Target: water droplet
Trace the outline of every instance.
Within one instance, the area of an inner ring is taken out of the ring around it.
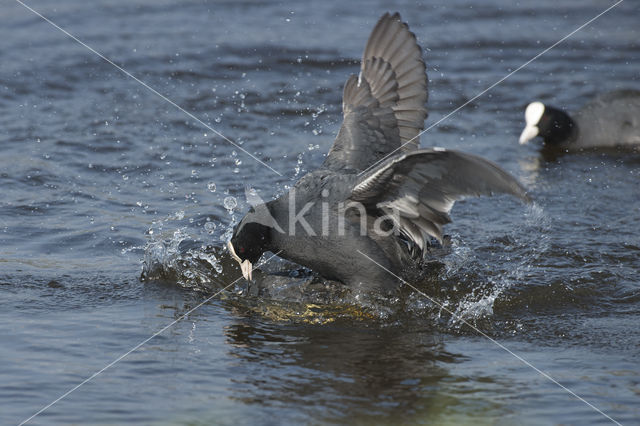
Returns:
[[[205,230],[210,234],[212,234],[215,230],[217,226],[214,222],[206,222],[204,226]]]
[[[214,182],[209,182],[207,185],[207,189],[208,187],[209,191],[214,192],[216,191],[216,184]]]
[[[237,206],[237,202],[236,198],[232,196],[229,196],[225,198],[223,202],[224,206],[227,210],[232,210]]]

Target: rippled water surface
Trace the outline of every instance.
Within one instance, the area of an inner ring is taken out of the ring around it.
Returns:
[[[497,341],[620,423],[635,424],[640,417],[640,153],[595,152],[547,158],[534,145],[518,146],[525,104],[536,98],[574,111],[600,91],[640,87],[639,5],[627,0],[423,135],[422,145],[460,149],[485,156],[506,168],[525,184],[537,202],[529,208],[503,197],[459,202],[453,209],[452,246],[427,278],[415,284],[427,297],[407,288],[394,300],[363,300],[335,283],[327,283],[284,261],[271,260],[258,275],[259,285],[248,288],[241,279],[200,307],[197,306],[239,277],[239,271],[222,248],[232,226],[246,210],[245,186],[251,186],[264,200],[283,192],[299,175],[320,165],[341,120],[341,87],[349,74],[356,72],[363,45],[377,18],[388,9],[400,11],[424,48],[430,82],[430,126],[614,3],[605,1],[443,2],[299,2],[293,3],[170,1],[94,2],[37,0],[29,5],[282,174],[273,172],[16,2],[4,2],[0,19],[0,322],[0,424],[19,424],[123,355],[128,355],[29,421],[34,424],[193,424],[282,423],[597,424],[611,421],[497,345]]]

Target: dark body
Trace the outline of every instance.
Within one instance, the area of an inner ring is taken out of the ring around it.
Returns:
[[[333,146],[319,169],[302,177],[287,194],[265,204],[255,205],[236,227],[228,248],[240,265],[246,278],[251,279],[251,267],[265,250],[312,269],[326,278],[340,281],[352,287],[388,291],[395,289],[404,270],[425,255],[429,239],[442,240],[442,227],[450,221],[448,213],[456,200],[462,197],[507,193],[528,201],[526,193],[516,180],[493,163],[474,155],[441,149],[419,149],[419,139],[427,114],[427,78],[421,50],[415,38],[398,14],[384,14],[374,28],[365,48],[359,75],[352,75],[345,84],[343,99],[343,122]]]

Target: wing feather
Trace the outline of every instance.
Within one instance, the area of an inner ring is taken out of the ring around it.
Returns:
[[[530,201],[525,189],[509,174],[493,163],[475,155],[460,152],[437,149],[421,149],[397,155],[384,162],[365,174],[351,192],[350,200],[363,203],[370,214],[375,215],[382,211],[395,222],[400,232],[424,250],[428,235],[442,241],[442,227],[451,221],[449,213],[455,201],[466,196],[477,196],[504,193],[512,195],[524,201]]]
[[[427,116],[427,83],[426,68],[415,35],[409,31],[407,24],[402,22],[399,14],[387,14],[382,16],[374,28],[364,49],[359,77],[351,76],[346,82],[343,97],[343,122],[335,141],[323,165],[332,170],[363,170],[375,163],[389,153],[400,148],[402,153],[415,149],[420,144],[417,136],[424,127],[424,121]],[[379,120],[371,120],[375,116]]]

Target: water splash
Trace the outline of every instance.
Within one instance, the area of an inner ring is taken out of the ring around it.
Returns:
[[[494,314],[494,303],[509,290],[526,285],[526,278],[536,261],[542,257],[549,250],[550,226],[550,220],[542,206],[534,203],[527,207],[525,214],[524,229],[520,228],[511,232],[502,240],[507,242],[503,248],[500,257],[508,266],[502,271],[493,276],[489,275],[485,282],[481,282],[457,303],[453,314],[448,321],[450,328],[459,329],[465,321],[472,323],[490,317]],[[460,269],[459,264],[465,264],[472,255],[470,251],[464,251],[464,255],[455,256],[449,260],[453,263],[447,267],[447,271],[457,273]]]
[[[174,282],[180,286],[200,290],[210,290],[212,280],[216,279],[223,271],[219,258],[219,250],[213,247],[204,245],[182,229],[177,229],[169,239],[161,239],[148,242],[144,250],[144,254],[141,278],[144,281],[162,280]]]

